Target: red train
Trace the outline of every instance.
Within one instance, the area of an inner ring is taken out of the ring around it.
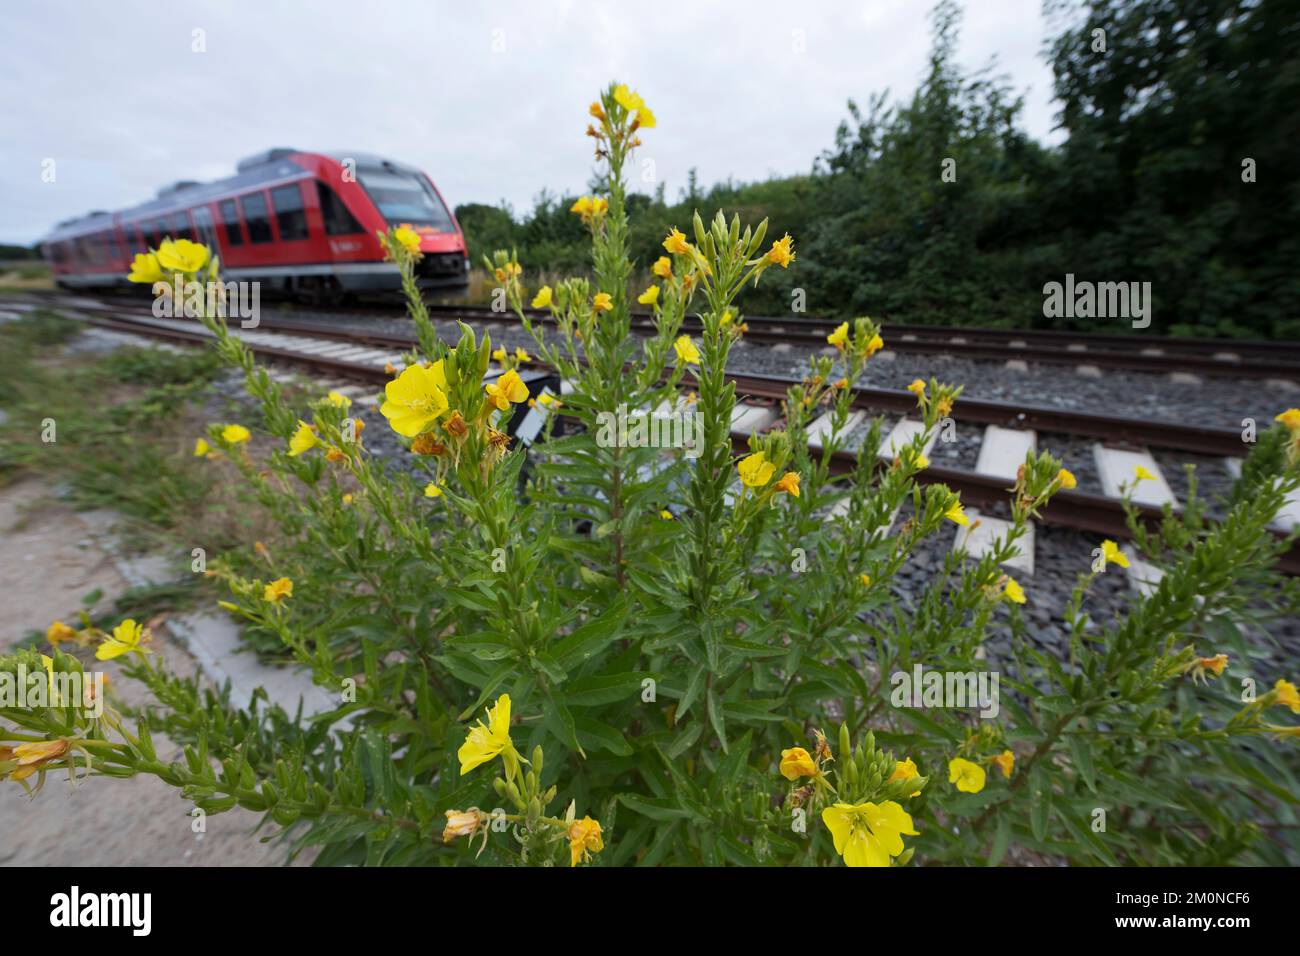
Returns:
[[[469,260],[462,230],[431,179],[416,168],[371,155],[328,155],[278,147],[239,162],[235,176],[212,183],[178,182],[159,191],[156,199],[115,213],[100,211],[59,224],[41,245],[59,286],[74,288],[123,286],[134,254],[155,246],[166,236],[202,241],[219,253],[226,281],[260,281],[264,290],[323,299],[342,293],[382,292],[400,288],[396,267],[385,262],[375,233],[391,225],[409,224],[420,233],[423,257],[416,269],[422,288],[455,289],[468,286]]]

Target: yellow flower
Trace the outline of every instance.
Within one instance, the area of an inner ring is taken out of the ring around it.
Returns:
[[[630,90],[626,84],[619,84],[614,91],[614,98],[625,110],[632,112],[640,110],[646,106],[641,96],[634,91]]]
[[[871,585],[871,579],[870,575],[862,572],[859,576],[859,580],[861,584],[865,587]]]
[[[498,409],[503,411],[508,410],[511,404],[523,402],[529,397],[529,391],[515,370],[511,369],[503,374],[495,381],[485,385],[485,390]]]
[[[287,577],[278,579],[264,586],[263,599],[274,604],[278,604],[286,598],[293,597],[293,581]]]
[[[57,647],[60,642],[72,640],[76,637],[76,631],[60,620],[56,620],[47,628],[46,635],[46,640],[53,647]]]
[[[501,754],[512,776],[517,758],[509,733],[511,712],[511,701],[509,695],[502,694],[493,707],[489,708],[487,725],[480,720],[469,731],[465,741],[458,751],[460,776]]]
[[[425,486],[423,493],[426,498],[435,498],[440,497],[443,493],[442,489],[435,483],[431,482]]]
[[[452,810],[445,811],[446,823],[442,836],[444,844],[450,843],[452,839],[462,836],[472,837],[478,829],[482,818],[477,810],[464,811]]]
[[[868,357],[872,356],[884,346],[883,340],[879,334],[874,334],[868,342],[866,348],[866,352]]]
[[[299,419],[299,427],[290,440],[288,456],[295,457],[323,443],[317,434],[314,426]]]
[[[1062,468],[1058,471],[1057,479],[1064,490],[1073,490],[1077,485],[1077,481],[1074,475],[1066,469]]]
[[[212,450],[210,445],[204,438],[200,437],[196,441],[193,453],[195,457],[205,457],[209,455]]]
[[[447,411],[449,403],[446,392],[448,387],[442,359],[428,367],[417,364],[405,368],[400,375],[385,386],[386,399],[380,410],[394,431],[405,437],[413,437],[434,423]]]
[[[956,501],[944,512],[944,517],[957,524],[963,526],[968,526],[970,522],[960,501]]]
[[[592,198],[584,195],[578,198],[570,208],[570,212],[582,216],[584,219],[590,217],[592,210]]]
[[[671,511],[665,509],[660,511],[660,516],[662,520],[675,520],[675,517]]]
[[[1007,576],[1003,592],[1005,597],[1015,603],[1022,604],[1026,604],[1026,595],[1021,586],[1015,579]]]
[[[986,771],[977,764],[963,758],[953,758],[949,763],[949,783],[955,783],[959,791],[970,793],[979,793],[984,788],[986,780]]]
[[[1282,423],[1288,430],[1295,431],[1300,430],[1300,408],[1291,408],[1279,414],[1275,417],[1275,421]],[[137,255],[137,259],[141,258]]]
[[[344,506],[350,506],[354,499],[352,493],[347,493],[342,496],[341,501]]]
[[[1143,466],[1139,465],[1135,466],[1134,473],[1138,481],[1147,480],[1155,480],[1156,476],[1150,471]]]
[[[651,284],[637,299],[638,303],[645,305],[655,305],[658,301],[660,290],[658,284]]]
[[[532,308],[545,308],[550,306],[552,302],[552,289],[548,286],[543,286],[536,294],[531,303]]]
[[[135,254],[128,277],[130,282],[151,284],[163,279],[163,273],[156,255],[148,252]]]
[[[663,246],[669,253],[679,255],[688,255],[691,251],[690,243],[686,241],[685,235],[680,230],[673,228],[663,243]]]
[[[683,334],[674,341],[674,350],[680,363],[698,365],[701,360],[700,353],[689,336]]]
[[[642,106],[636,113],[635,121],[640,128],[655,128],[657,125],[657,118],[650,108],[646,106]],[[632,144],[636,145],[640,142],[638,140]]]
[[[548,392],[544,392],[539,395],[537,400],[540,405],[547,407],[556,402],[555,398]]]
[[[596,294],[593,298],[593,311],[597,313],[612,310],[613,306],[610,294],[602,292]]]
[[[913,463],[917,471],[924,470],[930,466],[930,460],[923,454],[919,454],[915,456]]]
[[[1114,540],[1107,539],[1102,542],[1101,548],[1104,560],[1107,564],[1112,563],[1124,568],[1129,568],[1130,564],[1128,559],[1118,546]]]
[[[909,757],[900,761],[896,761],[893,771],[887,782],[891,783],[902,780],[909,780],[919,776],[919,771],[914,761]],[[919,790],[914,792],[909,796],[916,796],[920,794]]]
[[[350,398],[337,391],[330,391],[327,395],[326,400],[331,404],[335,406],[346,410],[351,407],[352,402]]]
[[[251,434],[249,430],[243,426],[238,424],[230,424],[223,427],[221,434],[222,440],[229,444],[238,444],[247,442],[251,439]]]
[[[527,351],[522,347],[517,346],[515,350],[515,359],[517,363],[524,364],[531,361],[531,357]]]
[[[918,378],[912,381],[907,387],[907,390],[915,395],[919,398],[925,393],[926,385],[924,381]]]
[[[507,360],[508,354],[504,347],[499,347],[492,351],[491,356],[498,364],[504,364]]]
[[[849,334],[849,327],[847,321],[839,325],[834,331],[827,336],[827,342],[836,348],[842,351],[845,347]]]
[[[792,239],[787,232],[780,240],[775,241],[765,257],[771,262],[779,265],[783,268],[788,268],[789,263],[795,259],[795,254],[792,249]]]
[[[209,251],[205,245],[185,239],[171,240],[166,238],[160,245],[157,251],[157,262],[164,271],[191,273],[198,272],[209,260]]]
[[[1275,684],[1275,689],[1278,695],[1276,702],[1279,706],[1288,706],[1292,712],[1300,714],[1300,695],[1295,684],[1279,678]]]
[[[843,858],[846,865],[852,867],[870,866],[877,867],[889,866],[890,858],[904,853],[902,835],[917,835],[911,817],[895,801],[884,801],[878,804],[868,802],[855,804],[838,802],[822,811],[823,822],[831,832],[836,850]]]
[[[785,492],[797,498],[801,496],[799,488],[800,476],[797,472],[789,471],[782,476],[774,486],[775,492]]]
[[[737,466],[739,475],[743,484],[748,487],[761,487],[766,485],[771,479],[775,470],[775,465],[767,459],[765,453],[760,451],[749,455],[740,461]]]
[[[106,638],[96,650],[96,658],[100,660],[110,660],[132,651],[144,652],[142,645],[147,641],[148,633],[142,626],[132,619],[126,619],[114,628],[111,637]]]
[[[812,776],[816,774],[817,770],[816,764],[810,754],[802,746],[783,750],[779,768],[782,775],[788,780],[793,781],[802,776]]]
[[[672,264],[670,259],[665,256],[660,256],[652,267],[651,271],[655,275],[661,278],[670,278],[672,274]]]
[[[419,235],[414,229],[407,225],[403,225],[395,229],[392,237],[412,255],[421,253],[420,245],[421,241]]]
[[[1001,770],[1005,778],[1009,778],[1013,774],[1015,759],[1015,755],[1011,750],[1007,749],[1001,754],[990,758],[990,762]]]
[[[603,851],[603,841],[601,828],[599,822],[585,815],[581,820],[574,821],[568,828],[567,833],[570,842],[571,866],[577,866],[579,862],[588,860],[591,853],[597,853]]]

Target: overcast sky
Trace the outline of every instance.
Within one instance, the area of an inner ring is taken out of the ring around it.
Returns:
[[[450,204],[508,201],[521,213],[544,186],[558,193],[582,191],[593,165],[585,108],[605,81],[617,77],[639,91],[659,118],[642,151],[675,199],[693,165],[703,186],[730,177],[743,181],[806,171],[831,140],[850,96],[862,104],[874,90],[909,96],[926,67],[929,0],[862,0],[853,3],[701,0],[672,4],[570,0],[494,2],[407,0],[165,0],[41,0],[3,5],[0,24],[0,241],[32,243],[60,219],[98,208],[113,210],[147,199],[166,182],[227,176],[240,158],[273,146],[379,153],[420,166],[431,175]],[[1040,54],[1046,28],[1038,0],[967,0],[959,55],[964,66],[982,67],[992,55],[1027,101],[1022,123],[1039,140],[1052,141],[1051,75]],[[54,183],[42,182],[42,163],[54,159]],[[193,52],[197,29],[207,52]]]

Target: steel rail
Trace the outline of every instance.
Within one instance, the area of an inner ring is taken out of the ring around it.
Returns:
[[[1122,503],[1115,499],[1074,490],[1058,492],[1041,512],[1041,520],[1050,524],[1118,539],[1132,538]],[[942,483],[961,495],[964,502],[978,508],[991,508],[1012,503],[1012,493],[1005,478],[931,465],[915,477],[922,484]],[[329,356],[321,356],[259,343],[245,342],[255,354],[291,362],[341,375],[386,383],[391,377],[383,368]],[[211,341],[212,335],[196,323],[194,331],[156,325],[128,318],[88,316],[88,321],[100,327],[176,341],[200,342]],[[776,393],[775,384],[784,380],[760,376],[729,376],[737,384],[737,393],[773,400],[784,396],[784,391]],[[1300,574],[1300,545],[1294,545],[1279,558],[1279,569],[1291,575]],[[841,449],[833,455],[830,464],[834,474],[850,472],[856,465],[856,454]],[[1163,509],[1135,504],[1140,521],[1149,525],[1163,520]],[[747,451],[749,434],[732,432],[733,449]],[[909,400],[909,407],[915,404],[910,393],[902,392]]]

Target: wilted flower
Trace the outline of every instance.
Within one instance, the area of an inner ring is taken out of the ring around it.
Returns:
[[[792,471],[788,471],[780,478],[774,486],[775,491],[787,493],[797,498],[801,496],[799,487],[800,475],[796,472]]]
[[[1002,754],[990,758],[990,762],[1001,770],[1005,778],[1009,778],[1012,774],[1014,769],[1015,757],[1014,753],[1010,749],[1005,749]]]
[[[590,859],[590,854],[601,852],[603,848],[603,840],[601,828],[599,822],[585,815],[581,820],[577,820],[570,824],[567,830],[567,835],[570,842],[571,866],[577,866],[579,862],[584,862]]]
[[[485,389],[491,401],[500,411],[507,411],[512,403],[520,403],[526,400],[529,396],[528,388],[515,370],[511,369],[503,374],[494,382],[490,382],[485,385]]]
[[[811,755],[802,746],[783,750],[780,763],[780,773],[788,780],[794,781],[802,776],[814,776],[817,772],[817,767]]]

